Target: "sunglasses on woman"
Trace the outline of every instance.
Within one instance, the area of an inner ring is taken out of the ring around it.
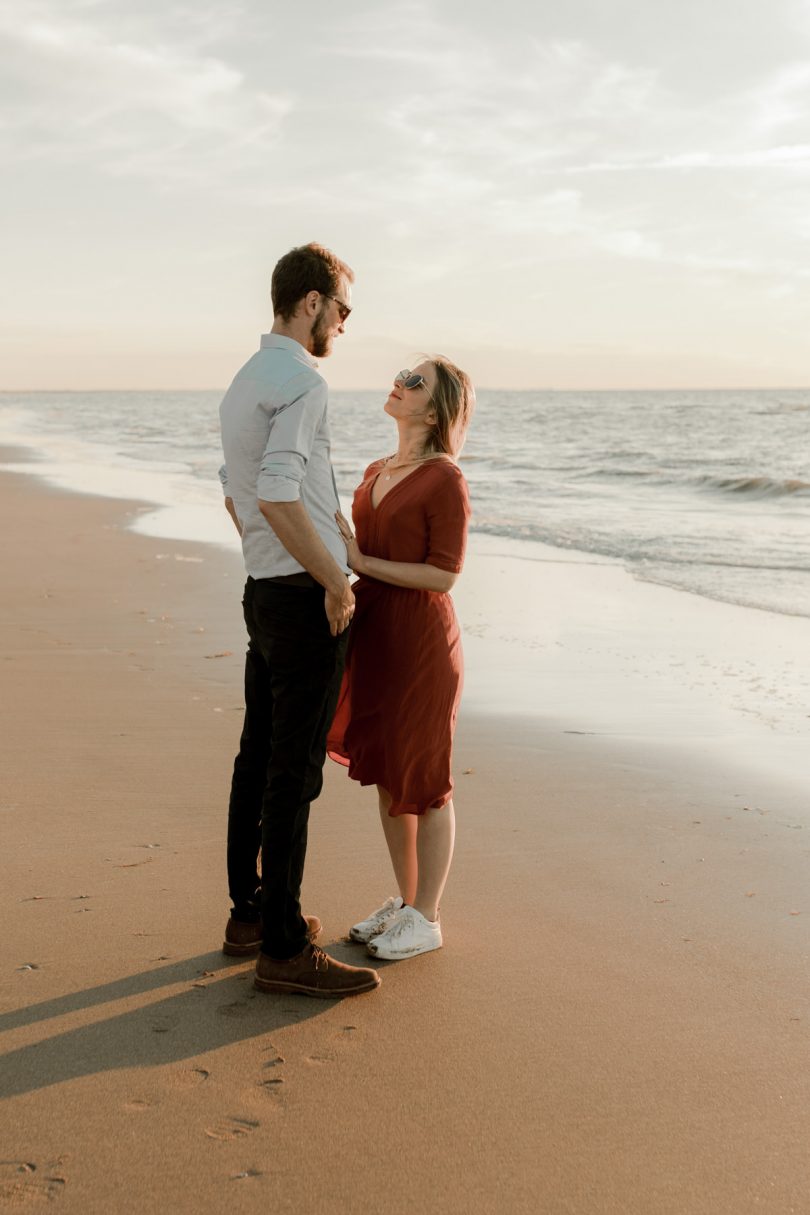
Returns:
[[[412,372],[408,369],[404,369],[397,374],[394,378],[394,382],[399,385],[408,390],[414,390],[423,385],[427,390],[427,383],[425,379],[421,374]],[[432,395],[428,388],[428,397]]]

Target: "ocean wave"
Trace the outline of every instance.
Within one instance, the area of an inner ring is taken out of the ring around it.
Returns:
[[[697,552],[682,556],[667,548],[656,549],[654,541],[633,540],[618,531],[615,536],[593,534],[579,528],[563,529],[559,527],[538,525],[527,521],[477,519],[474,515],[470,530],[479,533],[548,544],[556,548],[573,549],[619,560],[636,569],[663,564],[686,569],[712,569],[766,573],[796,573],[810,576],[810,564],[770,560],[750,561]]]
[[[738,497],[743,496],[761,498],[769,498],[791,496],[810,497],[810,482],[799,478],[780,478],[753,474],[725,475],[705,473],[679,476],[666,468],[624,468],[612,466],[602,466],[585,470],[573,475],[582,480],[624,480],[693,489]]]
[[[734,477],[727,477],[705,474],[695,478],[695,483],[702,488],[728,494],[761,497],[777,497],[793,495],[804,496],[810,494],[810,483],[797,478],[777,479],[762,475],[758,476],[754,475]]]
[[[669,573],[661,569],[655,570],[627,567],[630,574],[638,581],[682,591],[715,601],[800,619],[810,619],[810,606],[806,607],[796,603],[791,592],[787,590],[782,596],[764,591],[761,586],[743,585],[728,587],[701,583],[692,576],[679,576],[680,571],[674,569]]]
[[[756,416],[770,416],[786,414],[810,412],[810,403],[787,403],[765,410],[759,410],[753,411]]]
[[[590,535],[574,529],[570,531],[514,521],[487,522],[473,519],[472,532],[545,544],[557,549],[586,553],[617,561],[636,579],[736,605],[760,609],[782,615],[810,618],[810,566],[786,562],[733,560],[711,555],[681,557],[666,551],[630,551],[626,538]]]

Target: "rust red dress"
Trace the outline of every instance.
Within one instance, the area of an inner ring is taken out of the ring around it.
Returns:
[[[379,784],[392,795],[391,815],[418,814],[446,804],[452,796],[451,758],[453,734],[462,685],[463,661],[459,626],[449,594],[393,586],[362,575],[353,586],[356,602],[341,693],[327,745],[330,757],[348,766],[350,777],[364,785]],[[390,561],[430,564],[455,573],[462,569],[470,510],[466,481],[456,465],[443,459],[424,463],[391,488],[374,508],[370,493],[384,462],[370,464],[354,496],[352,512],[359,549],[366,555]]]

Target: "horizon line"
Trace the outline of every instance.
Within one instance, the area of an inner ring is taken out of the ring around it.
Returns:
[[[657,385],[601,387],[559,387],[552,385],[538,385],[516,388],[506,388],[500,385],[476,385],[476,392],[556,392],[560,393],[579,392],[675,392],[782,391],[810,391],[810,381],[806,384],[793,385],[787,384],[747,385],[738,383],[720,386],[695,385],[663,386]],[[227,386],[160,387],[156,386],[135,388],[129,387],[106,386],[91,388],[86,387],[72,388],[0,388],[0,394],[35,394],[122,393],[219,392],[225,394]],[[336,388],[329,385],[330,392],[369,392],[382,391],[382,388],[353,386]]]

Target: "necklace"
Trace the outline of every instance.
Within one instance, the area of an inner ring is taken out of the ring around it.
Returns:
[[[440,453],[430,453],[399,464],[391,465],[391,461],[395,459],[395,456],[388,457],[385,462],[384,467],[390,466],[390,471],[385,473],[383,477],[384,482],[390,481],[392,473],[406,467],[424,462],[428,460],[439,458]]]

